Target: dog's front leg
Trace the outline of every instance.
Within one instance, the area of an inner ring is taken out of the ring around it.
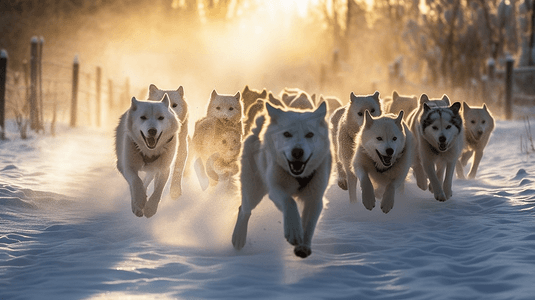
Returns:
[[[394,204],[396,186],[396,182],[391,182],[386,186],[381,202],[381,209],[385,214],[387,213],[393,208]]]
[[[304,258],[308,257],[311,253],[311,244],[316,225],[321,213],[323,206],[323,192],[322,195],[314,197],[310,199],[306,199],[304,205],[302,217],[302,227],[304,230],[303,243],[298,245],[294,248],[294,254],[299,257]]]
[[[131,198],[131,203],[132,211],[136,216],[141,217],[143,216],[143,210],[147,201],[146,190],[144,186],[143,182],[139,176],[138,172],[128,167],[124,169],[124,176],[128,183],[130,188]]]
[[[474,179],[476,176],[477,170],[483,155],[483,151],[479,150],[476,150],[474,156],[473,162],[470,170],[468,176],[469,179]]]
[[[375,207],[375,194],[373,185],[370,179],[369,178],[368,173],[362,169],[358,169],[357,171],[357,175],[360,181],[362,193],[362,202],[366,209],[371,210]]]
[[[452,194],[452,185],[453,175],[455,167],[455,161],[451,162],[448,162],[447,164],[445,177],[444,181],[443,186],[444,193],[447,199],[451,198]]]
[[[348,172],[347,175],[348,189],[349,193],[349,197],[350,203],[356,203],[358,200],[357,193],[356,188],[357,190],[357,178],[353,172]]]
[[[417,185],[420,189],[425,190],[427,189],[427,179],[424,170],[422,166],[421,160],[419,155],[415,155],[414,160],[412,166],[413,171],[416,179]]]
[[[276,189],[272,189],[269,193],[270,198],[283,213],[284,227],[284,231],[285,237],[290,244],[295,246],[299,245],[303,243],[303,229],[301,224],[301,220],[296,202],[292,197],[283,191]]]
[[[435,167],[435,163],[431,161],[428,161],[425,166],[425,170],[429,179],[431,185],[433,189],[434,198],[439,201],[445,201],[447,200],[446,196],[438,179],[436,174]]]
[[[161,199],[162,194],[169,177],[170,171],[168,167],[160,172],[157,173],[155,177],[154,191],[147,202],[143,211],[145,217],[149,218],[153,216],[157,211],[158,205]]]

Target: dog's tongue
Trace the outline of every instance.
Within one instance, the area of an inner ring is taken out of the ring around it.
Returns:
[[[290,168],[292,172],[293,173],[297,175],[301,174],[304,170],[305,163],[303,162],[295,161],[297,162],[290,162]]]
[[[446,144],[439,144],[439,150],[444,151],[446,150],[447,146]]]
[[[385,166],[389,166],[391,163],[391,161],[392,157],[390,156],[383,156],[383,161],[385,165]]]

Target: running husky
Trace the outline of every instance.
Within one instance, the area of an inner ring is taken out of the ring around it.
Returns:
[[[141,218],[144,214],[147,219],[155,214],[165,186],[169,178],[171,166],[175,159],[179,143],[178,134],[180,127],[180,123],[174,111],[172,110],[169,97],[166,93],[160,101],[140,101],[133,97],[131,101],[131,107],[121,116],[119,124],[116,129],[116,145],[117,167],[130,186],[132,210],[135,215]],[[154,190],[147,202],[147,186],[155,179]],[[143,183],[139,175],[139,171],[145,171],[147,175]]]
[[[417,157],[422,160],[413,162],[413,169],[418,182],[426,182],[429,177],[429,190],[434,193],[435,200],[444,201],[452,197],[452,181],[456,163],[462,151],[464,143],[464,134],[462,117],[459,113],[460,106],[460,102],[456,102],[448,107],[436,107],[432,108],[426,103],[423,104],[423,112],[421,116],[418,120],[416,132],[414,132],[417,142]],[[425,191],[425,187],[419,185]],[[421,172],[422,168],[426,173]],[[420,165],[415,167],[415,163]],[[446,173],[444,178],[444,170]]]
[[[178,138],[179,142],[171,183],[170,193],[172,198],[176,199],[182,195],[182,179],[188,155],[188,106],[184,94],[184,89],[181,85],[177,90],[161,90],[152,83],[149,87],[149,91],[148,100],[160,100],[166,94],[168,94],[171,104],[172,109],[176,114],[181,125]]]
[[[383,110],[387,113],[398,114],[402,109],[404,112],[405,120],[413,110],[417,108],[418,104],[418,100],[416,96],[403,96],[399,95],[397,91],[393,90],[392,97],[387,97],[383,99]]]
[[[336,110],[331,117],[331,131],[333,142],[338,175],[338,186],[344,190],[349,190],[350,202],[357,202],[356,189],[357,179],[351,171],[351,162],[355,154],[355,139],[364,121],[365,111],[368,110],[372,116],[377,116],[381,115],[381,109],[379,95],[377,90],[373,95],[361,96],[357,96],[352,92],[350,95],[350,102]]]
[[[311,254],[311,243],[315,227],[323,207],[323,196],[329,181],[332,160],[331,155],[328,124],[325,119],[326,113],[326,103],[321,104],[315,111],[287,111],[275,108],[266,102],[266,108],[269,118],[263,115],[256,118],[256,127],[244,142],[241,159],[241,179],[242,201],[232,238],[232,242],[235,248],[239,250],[245,245],[248,222],[252,211],[266,194],[283,214],[285,239],[294,246],[294,254],[304,259]],[[303,210],[300,216],[294,196],[303,202]]]
[[[468,179],[474,179],[483,154],[484,149],[488,142],[491,134],[494,128],[494,119],[488,110],[486,105],[484,104],[482,108],[471,108],[467,103],[463,102],[462,114],[463,118],[465,134],[464,149],[460,159],[457,163],[456,169],[458,178],[465,178],[463,167],[467,164],[468,160],[473,156],[473,160],[471,168],[468,174]]]
[[[396,189],[403,185],[412,161],[413,138],[411,133],[403,121],[404,113],[402,109],[397,117],[392,114],[384,115],[378,118],[373,118],[366,109],[364,125],[356,137],[356,152],[352,162],[352,170],[361,183],[362,193],[362,201],[364,205],[368,210],[372,210],[375,205],[375,194],[374,189],[382,194],[381,209],[384,213],[387,213],[393,208]]]

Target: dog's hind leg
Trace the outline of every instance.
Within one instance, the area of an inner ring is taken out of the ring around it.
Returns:
[[[456,170],[457,178],[461,179],[465,179],[466,178],[464,174],[464,169],[460,159],[456,161]]]
[[[425,190],[427,189],[427,178],[424,169],[423,169],[420,157],[417,155],[414,159],[412,166],[413,172],[416,179],[417,185],[420,189]]]
[[[473,162],[470,170],[468,176],[469,179],[474,179],[476,176],[477,170],[483,155],[483,151],[480,151],[476,150],[474,156]]]

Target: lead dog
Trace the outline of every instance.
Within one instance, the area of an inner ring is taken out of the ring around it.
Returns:
[[[241,159],[241,182],[242,200],[232,238],[232,242],[235,248],[239,250],[245,245],[247,233],[248,222],[252,211],[259,203],[266,194],[283,214],[285,237],[290,244],[295,246],[294,251],[295,255],[304,258],[311,254],[311,243],[316,224],[323,208],[323,196],[328,184],[331,170],[331,155],[328,124],[325,119],[326,113],[326,103],[321,104],[315,111],[287,111],[275,108],[266,102],[267,118],[263,115],[256,119],[256,127],[244,143]],[[303,210],[300,216],[295,198],[303,202]]]
[[[135,215],[141,218],[144,214],[147,219],[155,214],[165,186],[169,178],[171,165],[174,161],[179,143],[178,138],[178,132],[180,128],[180,123],[170,105],[169,97],[166,93],[160,101],[140,101],[133,97],[131,101],[131,107],[121,116],[119,124],[116,129],[116,145],[117,167],[130,186],[132,211]],[[153,192],[147,202],[147,187],[154,178],[155,183]],[[144,183],[139,175],[140,171],[148,172]]]

